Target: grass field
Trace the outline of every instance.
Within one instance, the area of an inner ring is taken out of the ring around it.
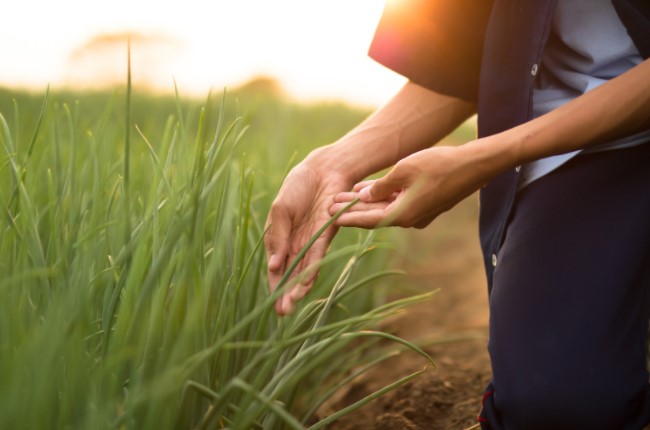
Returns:
[[[287,102],[262,81],[226,95],[214,94],[203,100],[148,95],[122,88],[112,92],[31,94],[0,89],[0,305],[0,428],[71,429],[130,428],[134,429],[211,428],[251,429],[322,428],[338,416],[320,417],[318,407],[355,376],[406,348],[422,352],[415,346],[376,329],[378,322],[403,310],[410,303],[430,298],[430,293],[385,303],[382,286],[395,284],[399,272],[387,267],[391,231],[374,236],[348,229],[336,239],[315,289],[293,317],[276,318],[265,280],[265,259],[261,242],[268,207],[288,168],[313,148],[339,138],[369,112],[338,104],[300,105]],[[385,389],[392,388],[415,377],[415,372]],[[351,410],[370,400],[375,394],[351,406]]]

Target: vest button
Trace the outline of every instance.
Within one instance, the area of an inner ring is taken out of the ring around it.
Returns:
[[[496,267],[497,263],[497,258],[496,254],[492,254],[491,258],[492,262],[492,266],[495,267]]]
[[[521,168],[521,166],[517,166],[516,165],[515,170],[517,173],[520,172]]]
[[[534,64],[532,67],[531,72],[530,72],[532,76],[536,76],[536,75],[538,71],[538,64]]]

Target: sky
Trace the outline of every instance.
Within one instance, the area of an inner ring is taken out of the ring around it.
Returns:
[[[23,0],[5,2],[0,30],[0,50],[3,60],[0,69],[0,85],[43,89],[46,85],[86,87],[123,79],[126,67],[125,34],[132,34],[132,67],[135,84],[173,92],[174,79],[182,93],[204,95],[212,88],[234,87],[254,77],[263,75],[275,77],[290,95],[301,100],[342,99],[355,104],[376,106],[386,101],[404,83],[404,79],[370,59],[367,50],[383,8],[384,0],[176,0],[113,0],[109,2],[92,0]]]

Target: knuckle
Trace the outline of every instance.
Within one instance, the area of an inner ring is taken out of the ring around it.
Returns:
[[[397,173],[405,173],[417,168],[415,163],[411,160],[407,158],[401,160],[396,163],[394,171]]]
[[[269,218],[275,217],[276,216],[280,216],[286,213],[287,207],[283,200],[277,199],[272,203],[270,210]]]
[[[414,215],[410,214],[405,214],[401,217],[401,223],[402,223],[401,227],[408,228],[415,227],[419,224],[417,219]]]
[[[394,224],[399,227],[406,228],[408,228],[412,226],[412,225],[406,217],[398,217],[397,219],[396,217]]]
[[[417,175],[416,169],[413,168],[409,163],[405,161],[404,164],[400,165],[399,168],[394,169],[391,173],[392,173],[389,178],[393,183],[397,183],[401,184],[408,181],[415,175]]]

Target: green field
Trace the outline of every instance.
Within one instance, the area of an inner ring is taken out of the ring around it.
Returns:
[[[432,294],[386,302],[382,290],[399,282],[399,272],[389,269],[391,230],[373,235],[349,229],[337,237],[321,271],[320,280],[293,317],[279,318],[272,312],[274,298],[267,289],[262,238],[267,210],[287,170],[313,148],[334,141],[370,113],[340,104],[299,105],[283,99],[267,82],[261,81],[223,95],[220,91],[202,100],[169,96],[155,96],[125,89],[93,93],[54,92],[39,94],[0,90],[0,318],[0,428],[5,429],[191,429],[322,428],[337,416],[321,417],[318,407],[355,376],[392,355],[415,346],[375,330],[379,321]]]

